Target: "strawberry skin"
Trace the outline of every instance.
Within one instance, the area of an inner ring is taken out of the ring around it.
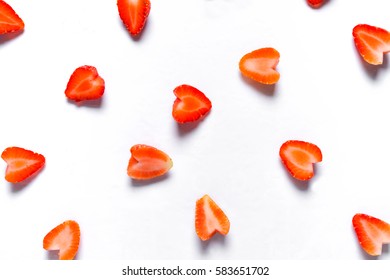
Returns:
[[[59,250],[59,260],[73,260],[75,257],[78,251],[80,240],[80,228],[77,222],[72,220],[68,220],[54,228],[44,237],[43,242],[43,248],[46,250]]]
[[[314,144],[298,140],[289,140],[284,143],[281,147],[279,152],[282,162],[293,177],[299,180],[303,180],[303,181],[311,179],[314,175],[313,163],[322,162],[322,154],[320,149]]]
[[[10,5],[5,2],[1,0],[0,1],[0,35],[3,34],[19,31],[24,29],[24,24],[23,20],[19,17]]]
[[[307,2],[310,6],[314,8],[318,8],[322,6],[325,0],[307,0]]]
[[[77,68],[72,74],[68,82],[65,92],[67,98],[76,102],[98,99],[102,97],[104,93],[105,87],[105,83],[102,77],[100,77],[98,73],[96,68],[92,66],[85,65]]]
[[[363,250],[368,254],[372,256],[377,256],[381,255],[382,251],[382,244],[390,244],[390,224],[387,223],[377,218],[364,214],[359,213],[353,216],[352,223],[359,242]]]
[[[160,150],[154,147],[142,144],[138,144],[131,147],[130,151],[131,153],[131,157],[128,164],[127,171],[128,176],[134,179],[139,180],[146,180],[161,176],[168,172],[172,168],[173,164],[172,160],[167,154]]]
[[[239,68],[242,74],[247,77],[256,81],[263,84],[274,84],[278,82],[280,75],[275,69],[279,62],[280,55],[278,51],[273,48],[262,48],[244,55],[241,59],[239,63]]]
[[[117,3],[119,15],[124,24],[126,28],[132,36],[136,36],[142,31],[144,27],[150,12],[151,4],[149,0],[118,0]]]
[[[45,157],[42,155],[26,149],[18,147],[10,147],[5,149],[2,153],[1,157],[7,164],[5,175],[6,180],[11,183],[17,183],[22,181],[28,178],[40,170],[44,166],[45,162]]]
[[[174,93],[176,97],[176,99],[173,104],[172,113],[173,118],[179,123],[184,123],[196,121],[203,117],[211,110],[212,106],[211,101],[207,98],[205,94],[196,88],[192,86],[188,85],[180,85],[174,89]]]
[[[383,62],[383,54],[390,52],[390,33],[386,30],[378,27],[372,26],[365,24],[359,24],[354,27],[352,33],[354,40],[355,45],[359,53],[366,62],[373,65],[381,65]]]
[[[230,222],[228,218],[219,206],[206,194],[201,198],[196,201],[195,220],[195,229],[198,236],[202,241],[208,240],[218,232],[223,235],[227,235],[230,229]]]

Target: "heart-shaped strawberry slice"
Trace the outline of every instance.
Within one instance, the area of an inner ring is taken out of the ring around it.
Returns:
[[[196,232],[199,238],[203,241],[210,239],[216,232],[218,232],[223,235],[229,234],[230,226],[230,222],[228,218],[219,206],[211,199],[209,195],[205,195],[197,201],[196,204],[195,222],[195,226]]]
[[[239,63],[239,68],[242,74],[245,76],[263,84],[274,84],[279,81],[280,75],[275,69],[278,64],[280,56],[279,52],[273,48],[262,48],[244,55],[241,59]]]
[[[141,180],[151,179],[165,174],[172,168],[173,164],[172,160],[167,154],[160,150],[154,147],[142,144],[138,144],[131,147],[131,157],[128,164],[127,172],[130,177],[134,179]]]

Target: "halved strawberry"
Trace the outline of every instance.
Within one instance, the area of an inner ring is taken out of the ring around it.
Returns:
[[[242,57],[239,63],[239,69],[243,75],[256,81],[265,84],[274,84],[279,81],[280,75],[275,69],[279,62],[280,55],[278,51],[273,48],[262,48],[251,52],[247,54]]]
[[[322,161],[322,154],[320,149],[314,144],[298,140],[289,140],[284,143],[281,147],[279,152],[282,162],[293,177],[300,180],[308,180],[312,178],[314,174],[313,164]]]
[[[196,201],[195,222],[195,229],[198,236],[202,241],[208,240],[217,232],[223,235],[227,235],[230,229],[230,222],[228,218],[219,206],[206,194],[203,197]]]
[[[212,106],[211,101],[207,98],[203,92],[192,86],[188,85],[180,85],[174,89],[174,93],[177,99],[174,102],[172,110],[172,115],[175,120],[180,123],[192,122],[197,120],[204,116],[211,110]]]
[[[120,17],[130,34],[134,36],[138,35],[143,29],[150,12],[151,4],[149,0],[117,0],[117,4]]]
[[[104,92],[105,88],[105,83],[103,79],[99,75],[96,68],[92,66],[85,65],[77,68],[72,74],[69,80],[65,91],[65,95],[70,99],[77,102],[86,100],[90,100],[97,99],[101,98]]]
[[[3,34],[17,31],[25,29],[24,28],[24,24],[23,20],[19,17],[10,5],[5,2],[1,0],[0,1],[0,34]]]
[[[5,179],[9,182],[13,183],[17,183],[23,181],[37,172],[44,166],[45,162],[45,157],[42,155],[26,149],[18,147],[10,147],[5,149],[2,153],[1,157],[7,164],[5,175]]]
[[[167,154],[160,150],[151,146],[146,145],[142,144],[138,144],[131,147],[130,151],[131,153],[131,157],[129,161],[127,170],[128,176],[134,179],[141,180],[145,180],[154,178],[163,175],[169,171],[172,167],[173,163],[171,159]]]
[[[379,65],[383,63],[383,54],[390,52],[390,32],[384,29],[377,27],[372,26],[365,24],[359,24],[354,27],[352,32],[355,44],[358,51],[363,58],[366,62],[375,65]]]
[[[75,221],[71,220],[67,220],[54,228],[44,237],[43,242],[43,248],[46,250],[54,250],[59,251],[59,260],[73,260],[75,257],[78,251],[80,240],[80,229],[79,224]]]
[[[307,0],[307,2],[311,7],[316,8],[320,8],[318,7],[322,6],[325,1],[326,0]]]
[[[390,224],[387,223],[377,218],[364,214],[359,213],[354,216],[352,220],[353,226],[357,236],[359,242],[363,250],[368,254],[373,256],[377,256],[381,255],[382,251],[382,244],[390,244]]]

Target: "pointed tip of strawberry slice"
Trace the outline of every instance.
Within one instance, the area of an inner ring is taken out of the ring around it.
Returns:
[[[314,175],[313,163],[322,162],[322,153],[320,149],[315,145],[304,141],[296,140],[289,140],[284,143],[281,147],[279,153],[283,163],[291,175],[296,179],[305,181],[311,179]]]
[[[11,183],[17,183],[21,182],[35,174],[44,166],[45,162],[45,157],[42,155],[26,149],[18,147],[10,147],[5,149],[2,153],[1,157],[7,164],[5,175],[6,180]]]
[[[201,198],[196,201],[195,222],[195,229],[198,236],[202,241],[208,240],[214,236],[217,232],[223,235],[227,235],[230,229],[230,222],[227,216],[217,204],[206,194]]]
[[[80,229],[79,224],[75,221],[71,220],[67,220],[54,228],[44,237],[43,242],[43,249],[51,251],[59,251],[59,260],[73,260],[75,257],[78,251],[80,240]]]
[[[99,99],[103,96],[105,88],[105,83],[102,77],[99,76],[97,69],[93,66],[86,65],[77,68],[72,74],[68,82],[65,92],[67,98],[76,102]]]
[[[384,29],[377,27],[365,24],[359,24],[354,27],[352,33],[354,40],[355,45],[359,53],[366,62],[373,65],[381,65],[383,62],[383,54],[390,52],[390,32]]]
[[[359,213],[353,216],[352,222],[354,229],[358,239],[359,243],[364,251],[368,254],[372,256],[379,256],[382,252],[382,248],[383,244],[390,244],[390,224],[387,223],[377,218],[364,214]]]
[[[242,57],[239,63],[239,69],[243,75],[260,83],[270,85],[277,83],[280,77],[280,73],[276,71],[276,66],[278,65],[280,56],[279,52],[273,48],[262,48],[251,52],[247,54]]]
[[[19,17],[10,5],[5,2],[1,0],[0,1],[0,35],[3,34],[19,31],[24,29],[24,24],[23,20]]]
[[[133,179],[140,180],[146,180],[161,176],[167,173],[171,169],[173,165],[173,161],[167,154],[160,150],[154,147],[142,144],[138,144],[131,147],[130,151],[131,153],[131,157],[128,164],[127,171],[128,176]]]
[[[211,101],[207,98],[205,94],[196,88],[192,86],[183,84],[179,86],[174,89],[174,93],[176,97],[176,99],[173,104],[172,113],[173,118],[179,123],[183,123],[192,122],[196,121],[202,118],[211,110],[212,106]]]
[[[308,5],[312,7],[313,8],[319,8],[324,4],[325,0],[307,0]]]
[[[126,28],[132,36],[138,36],[143,29],[145,25],[151,9],[151,4],[149,0],[118,0],[117,2],[118,10],[120,17]]]

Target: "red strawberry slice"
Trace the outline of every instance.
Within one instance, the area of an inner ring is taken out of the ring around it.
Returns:
[[[117,4],[120,17],[124,24],[127,29],[132,36],[138,35],[143,29],[150,12],[151,4],[149,0],[117,0]]]
[[[24,24],[23,20],[19,17],[10,5],[5,2],[1,0],[0,1],[0,34],[3,34],[17,31],[25,29],[24,28]]]
[[[230,229],[230,222],[228,218],[219,206],[211,199],[209,195],[204,195],[203,197],[196,201],[195,224],[196,233],[201,240],[205,241],[209,239],[217,232],[223,235],[227,235]]]
[[[322,161],[322,154],[320,149],[315,145],[307,142],[296,140],[289,140],[282,145],[279,152],[282,162],[293,177],[300,180],[308,180],[312,178],[314,174],[313,164]]]
[[[99,75],[96,68],[92,66],[85,65],[78,68],[73,72],[69,80],[65,91],[65,95],[70,99],[76,102],[97,99],[101,98],[104,92],[105,88],[105,83],[103,79]]]
[[[307,2],[311,7],[316,8],[320,8],[318,7],[322,6],[325,1],[326,0],[307,0]]]
[[[128,165],[127,172],[130,177],[134,179],[141,180],[145,180],[154,178],[163,175],[169,171],[172,167],[173,163],[170,157],[165,153],[151,146],[146,145],[142,144],[137,144],[130,148],[131,156]]]
[[[7,166],[5,174],[5,179],[9,182],[13,183],[17,183],[22,181],[28,178],[40,170],[44,166],[45,162],[45,158],[43,155],[18,147],[9,147],[4,150],[1,156],[3,160],[7,163]]]
[[[174,89],[174,93],[176,97],[173,105],[172,114],[173,118],[179,123],[183,123],[196,121],[204,116],[211,110],[212,106],[211,102],[205,95],[205,94],[194,87],[189,85],[180,85]]]
[[[262,48],[244,55],[241,59],[239,63],[239,68],[242,74],[247,77],[261,83],[266,84],[274,84],[280,79],[280,75],[275,69],[279,62],[280,55],[278,51],[273,48]]]
[[[352,220],[353,226],[357,236],[359,242],[363,250],[368,254],[373,256],[377,256],[381,255],[382,251],[382,244],[390,244],[390,224],[387,223],[377,218],[364,214],[359,213],[354,216]]]
[[[77,222],[72,220],[68,220],[54,228],[44,237],[43,242],[43,248],[46,250],[54,250],[59,251],[59,260],[73,260],[75,257],[78,251],[80,240],[80,230],[79,226]]]
[[[352,33],[357,50],[366,62],[373,65],[379,65],[383,63],[383,54],[390,52],[390,34],[387,30],[377,27],[372,26],[365,24],[360,24],[355,26]]]

